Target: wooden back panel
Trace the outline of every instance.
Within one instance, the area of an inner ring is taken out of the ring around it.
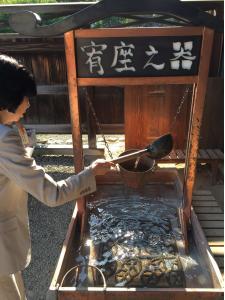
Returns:
[[[155,85],[151,86],[126,86],[124,93],[124,102],[126,114],[125,115],[125,141],[126,149],[132,148],[139,149],[143,148],[161,135],[169,132],[175,115],[186,87],[185,85]],[[174,148],[185,148],[187,140],[187,135],[191,94],[190,92],[185,101],[181,113],[178,115],[175,128],[172,132],[174,140]]]

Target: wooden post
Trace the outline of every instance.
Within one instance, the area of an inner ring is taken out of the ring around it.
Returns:
[[[84,166],[82,142],[80,123],[78,94],[77,75],[76,71],[75,50],[75,44],[74,33],[75,32],[71,31],[64,34],[66,60],[67,68],[68,85],[69,97],[71,120],[72,133],[73,143],[74,165],[76,174],[83,170]],[[85,198],[80,198],[77,202],[79,215],[81,216],[85,210]]]
[[[68,86],[69,96],[70,112],[71,116],[72,136],[73,140],[74,160],[75,172],[78,173],[84,168],[83,158],[82,143],[80,123],[79,110],[78,92],[77,77],[76,69],[75,52],[75,46],[74,33],[75,32],[71,31],[64,34],[65,46],[65,51],[67,68]]]
[[[201,58],[199,68],[199,73],[198,78],[193,95],[192,102],[192,109],[190,118],[189,135],[187,150],[186,162],[185,179],[184,191],[185,203],[184,212],[186,221],[189,221],[191,212],[192,199],[192,195],[195,181],[196,171],[197,156],[198,152],[200,129],[202,120],[206,91],[208,76],[210,60],[214,34],[213,30],[204,27],[203,36],[201,54]]]
[[[191,129],[193,117],[193,107],[194,103],[193,99],[195,99],[196,89],[196,84],[193,84],[192,95],[192,100],[190,110],[189,122],[188,129],[188,133],[186,149],[186,156],[185,161],[187,162],[189,161],[189,157],[190,151],[189,153],[190,147],[190,143],[189,143],[191,135]],[[189,167],[189,166],[186,162],[184,172],[184,180],[187,176],[187,174]],[[184,186],[183,187],[184,189]]]

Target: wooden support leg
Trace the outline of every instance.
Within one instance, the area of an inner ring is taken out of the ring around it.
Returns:
[[[185,177],[184,196],[185,203],[184,210],[186,221],[189,222],[191,214],[192,198],[193,190],[195,182],[196,172],[196,168],[198,151],[200,130],[201,126],[203,113],[206,90],[208,77],[209,65],[211,56],[211,52],[213,41],[214,32],[208,28],[204,28],[204,32],[203,36],[201,54],[201,59],[199,67],[199,74],[195,92],[192,99],[192,110],[190,118],[188,141],[187,153],[186,158]]]
[[[64,34],[65,47],[65,51],[67,67],[68,87],[69,95],[69,99],[71,119],[72,131],[73,144],[74,164],[75,172],[76,174],[82,171],[84,167],[83,152],[81,133],[80,122],[79,106],[78,95],[78,89],[76,69],[75,52],[75,46],[74,33],[75,32],[71,31]],[[81,198],[77,200],[78,212],[79,217],[81,217],[85,209],[86,204],[85,203],[85,198]]]

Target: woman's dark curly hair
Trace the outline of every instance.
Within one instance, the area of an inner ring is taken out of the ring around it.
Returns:
[[[36,96],[37,93],[36,88],[36,84],[33,75],[22,65],[18,61],[11,57],[4,55],[0,55],[0,110],[6,109],[9,111],[14,113],[23,100],[25,96],[29,97]]]

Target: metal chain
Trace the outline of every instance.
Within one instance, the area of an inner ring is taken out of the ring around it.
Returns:
[[[87,88],[83,88],[85,89],[85,96],[86,96],[85,98],[87,101],[89,107],[95,120],[97,126],[100,133],[102,137],[106,148],[111,159],[113,159],[113,156],[111,151],[109,147],[109,145],[106,139],[102,129],[99,121],[94,108],[88,92]]]
[[[171,133],[172,132],[174,128],[175,124],[177,120],[178,115],[181,113],[181,110],[186,99],[189,92],[190,88],[191,87],[187,86],[183,95],[181,99],[180,103],[176,112],[170,128]]]
[[[97,116],[88,92],[87,88],[85,88],[85,94],[88,105],[91,111],[94,118],[99,131],[102,137],[106,148],[111,159],[113,159],[113,156],[111,150],[110,150],[108,142],[107,142],[104,134]],[[187,86],[182,97],[179,105],[176,112],[171,125],[170,130],[172,132],[176,123],[178,115],[180,114],[184,103],[186,99],[189,92],[190,88],[191,87]]]

